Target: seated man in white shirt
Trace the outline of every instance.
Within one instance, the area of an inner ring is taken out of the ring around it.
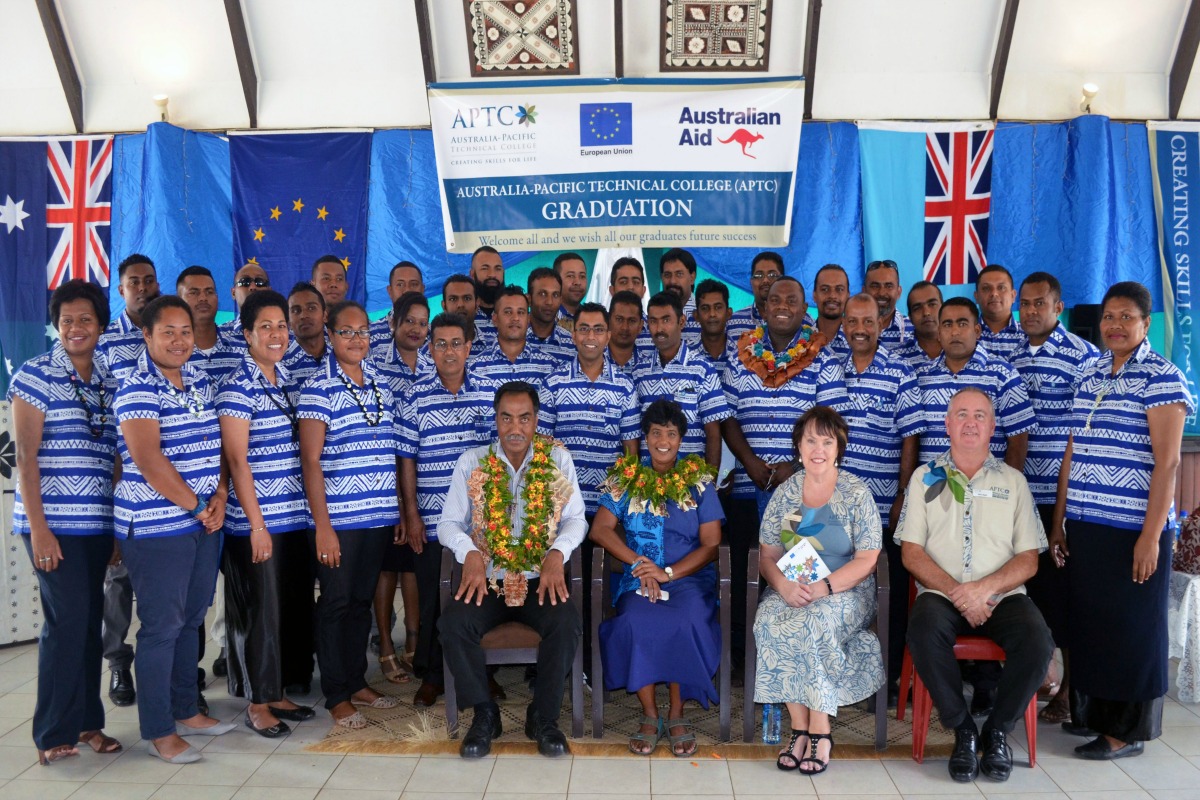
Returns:
[[[586,536],[585,508],[570,454],[547,437],[535,436],[539,403],[537,390],[528,383],[513,380],[497,389],[494,402],[499,442],[465,451],[456,464],[438,527],[438,537],[463,566],[462,579],[453,602],[442,610],[439,627],[446,665],[455,678],[460,707],[473,706],[475,717],[459,749],[463,758],[479,758],[489,754],[492,740],[502,734],[499,707],[492,701],[481,639],[491,629],[507,621],[521,621],[536,630],[541,637],[532,705],[527,710],[525,734],[538,743],[539,753],[552,757],[570,752],[565,737],[557,726],[565,683],[582,632],[579,612],[568,600],[564,564]]]

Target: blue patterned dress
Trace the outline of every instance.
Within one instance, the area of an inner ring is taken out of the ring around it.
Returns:
[[[753,629],[759,653],[754,700],[764,703],[798,702],[814,711],[836,716],[838,707],[858,702],[877,692],[886,677],[879,642],[869,626],[876,613],[874,575],[851,589],[818,599],[803,608],[790,608],[773,589],[768,588],[759,605]],[[829,503],[813,510],[808,533],[821,544],[821,555],[832,572],[850,562],[856,550],[879,550],[882,546],[881,521],[871,493],[865,482],[841,469]],[[802,470],[778,488],[767,505],[760,530],[760,544],[781,547],[781,531],[787,514],[801,515],[807,510],[802,501],[805,474]]]

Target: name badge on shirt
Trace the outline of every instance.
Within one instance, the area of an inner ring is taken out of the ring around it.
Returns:
[[[1011,492],[1007,489],[994,487],[992,488],[974,488],[972,492],[973,497],[986,498],[992,498],[1002,500],[1008,500]]]

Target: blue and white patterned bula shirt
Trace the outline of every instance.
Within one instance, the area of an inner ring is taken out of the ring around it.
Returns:
[[[1176,366],[1152,350],[1148,340],[1144,340],[1114,377],[1111,351],[1101,355],[1080,385],[1075,397],[1072,420],[1073,447],[1067,495],[1066,516],[1070,519],[1140,531],[1145,521],[1154,462],[1147,411],[1158,406],[1180,403],[1192,414],[1196,407],[1182,374]],[[1174,526],[1175,511],[1173,505],[1168,514],[1166,528]]]
[[[323,355],[319,358],[313,358],[293,337],[290,341],[281,364],[288,372],[292,379],[297,385],[302,386],[323,367],[325,362],[331,351],[331,345],[326,334]]]
[[[946,367],[944,353],[921,370],[917,375],[926,413],[927,429],[922,438],[919,460],[926,463],[950,448],[945,426],[945,416],[952,396],[963,388],[974,387],[982,390],[993,400],[996,417],[995,431],[992,437],[990,451],[996,458],[1004,460],[1008,437],[1031,432],[1037,427],[1036,418],[1023,382],[1017,372],[1008,362],[990,355],[982,345],[977,345],[974,353],[958,373],[953,373]]]
[[[13,375],[8,392],[9,401],[19,398],[43,413],[42,439],[36,456],[41,480],[38,489],[47,525],[54,535],[111,535],[113,530],[113,478],[118,432],[113,406],[117,385],[115,379],[94,356],[91,380],[85,383],[76,372],[61,343],[56,343],[50,352],[29,360]],[[13,514],[13,534],[27,534],[31,531],[23,500],[23,491],[18,472]]]
[[[552,358],[544,354],[527,340],[521,353],[515,361],[510,361],[500,348],[498,341],[478,352],[473,350],[469,362],[469,368],[474,374],[493,380],[497,385],[516,380],[528,382],[536,388],[541,386],[545,378],[563,363],[560,359]]]
[[[394,339],[391,327],[391,322],[393,318],[393,312],[389,310],[386,316],[369,323],[370,336],[369,340],[371,352],[373,356],[377,349],[381,350],[394,345]]]
[[[399,404],[407,403],[413,385],[417,380],[433,373],[436,369],[432,359],[424,350],[418,351],[416,369],[412,369],[401,357],[394,346],[390,346],[385,350],[378,351],[371,355],[379,373],[387,379],[395,400]]]
[[[1011,314],[1007,325],[999,331],[992,331],[984,320],[980,319],[981,332],[979,343],[985,347],[991,355],[1010,361],[1012,354],[1027,338]]]
[[[892,322],[880,332],[878,344],[888,349],[891,354],[896,355],[899,348],[907,342],[913,340],[915,336],[911,321],[898,310],[894,310]]]
[[[320,459],[331,526],[335,531],[365,529],[393,526],[400,521],[397,487],[398,428],[394,400],[387,380],[378,374],[369,358],[362,362],[363,384],[358,387],[345,373],[331,353],[324,361],[320,370],[301,388],[298,409],[298,418],[322,421],[326,427],[324,445]]]
[[[765,322],[756,305],[752,305],[734,313],[727,325],[727,333],[731,342],[736,343],[742,334],[752,331],[759,327],[765,327]],[[815,327],[815,320],[806,312],[801,325]]]
[[[298,405],[300,388],[281,365],[276,367],[276,385],[270,384],[257,362],[248,354],[219,388],[216,402],[218,416],[249,421],[250,425],[247,454],[258,504],[268,531],[273,534],[306,529],[309,525],[309,513],[302,480],[298,434]],[[251,527],[231,480],[225,520],[225,533],[237,536],[249,536]]]
[[[498,384],[487,378],[474,374],[468,367],[462,385],[457,394],[451,394],[445,387],[436,372],[415,382],[408,400],[401,408],[400,456],[415,460],[417,469],[417,509],[426,526],[426,534],[432,540],[436,539],[436,528],[455,464],[464,451],[493,441],[496,435],[494,397]]]
[[[181,367],[183,390],[177,389],[151,360],[143,351],[135,368],[120,382],[113,407],[119,422],[144,419],[158,421],[161,450],[193,492],[205,500],[217,492],[220,476],[221,438],[215,403],[216,387],[206,374],[189,362]],[[192,534],[203,530],[203,526],[186,510],[170,502],[151,486],[130,454],[125,439],[121,436],[118,449],[122,462],[122,476],[114,490],[117,538],[127,538],[130,533],[139,538]]]
[[[527,349],[532,348],[534,352],[558,364],[568,362],[576,357],[577,353],[572,334],[559,326],[555,325],[549,337],[542,339],[538,337],[530,325],[526,335]]]
[[[931,359],[914,337],[907,339],[897,348],[888,347],[890,353],[905,362],[915,374],[919,374],[921,370],[931,364],[936,359]],[[881,340],[880,345],[886,347]]]
[[[235,315],[234,319],[218,325],[218,334],[219,340],[229,348],[235,350],[240,351],[244,354],[248,349],[248,344],[245,338],[242,325],[239,317]]]
[[[1024,471],[1035,501],[1038,505],[1052,505],[1056,501],[1058,477],[1070,433],[1071,417],[1075,394],[1084,376],[1089,373],[1099,356],[1099,351],[1094,345],[1071,333],[1059,323],[1040,347],[1035,350],[1026,338],[1014,351],[1010,362],[1021,376],[1037,419],[1037,428],[1029,433],[1027,458]]]
[[[538,431],[562,442],[570,453],[576,467],[580,487],[588,514],[596,514],[599,497],[598,486],[604,479],[608,470],[624,453],[624,442],[641,438],[641,413],[633,383],[606,358],[601,373],[595,381],[590,380],[582,370],[577,359],[562,365],[547,377],[539,393],[540,402]]]
[[[664,366],[658,357],[641,362],[635,367],[634,382],[643,414],[654,400],[664,399],[672,400],[680,405],[689,425],[679,451],[681,456],[692,454],[705,455],[706,441],[704,426],[711,422],[718,422],[732,415],[721,386],[720,378],[706,358],[695,354],[686,343],[681,343],[675,357]]]
[[[852,356],[848,355],[838,360],[854,413],[845,417],[851,431],[842,466],[863,480],[870,488],[885,524],[899,489],[900,464],[903,439],[925,433],[927,425],[922,395],[915,375],[906,364],[883,347],[879,347],[870,365],[861,374],[856,370]]]

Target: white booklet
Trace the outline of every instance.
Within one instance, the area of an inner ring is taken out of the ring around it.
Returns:
[[[788,580],[809,584],[819,581],[832,573],[816,550],[810,538],[795,533],[795,527],[803,527],[803,520],[790,514],[785,520],[785,529],[781,535],[782,543],[789,548],[777,562],[778,567]]]

